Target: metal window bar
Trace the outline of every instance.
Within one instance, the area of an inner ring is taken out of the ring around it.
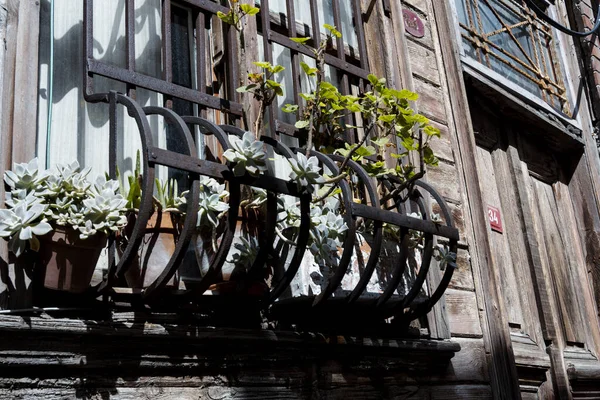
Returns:
[[[177,98],[197,104],[202,108],[208,108],[222,111],[235,118],[242,117],[242,105],[234,99],[235,88],[229,88],[229,100],[213,96],[206,91],[206,86],[201,78],[205,77],[204,72],[200,71],[206,64],[205,50],[200,46],[206,46],[208,42],[203,27],[207,17],[212,17],[219,11],[227,13],[228,9],[214,2],[202,0],[182,0],[178,2],[190,6],[197,15],[196,41],[198,49],[196,63],[199,69],[198,76],[200,84],[194,89],[172,83],[170,27],[171,22],[170,17],[171,0],[164,0],[162,7],[163,16],[162,21],[162,28],[163,80],[135,71],[135,12],[133,0],[126,0],[126,67],[120,67],[96,60],[93,55],[93,18],[94,0],[84,0],[84,53],[86,58],[84,63],[85,91],[84,95],[85,99],[94,94],[94,76],[100,76],[126,83],[129,89],[133,90],[138,87],[161,93],[167,98]],[[237,75],[236,51],[234,46],[235,40],[234,32],[230,32],[226,44],[226,63],[231,79]]]
[[[512,0],[462,0],[466,11],[467,24],[461,22],[462,37],[473,46],[478,61],[487,67],[492,69],[492,59],[500,62],[537,85],[540,89],[542,99],[565,114],[569,115],[568,100],[566,96],[566,90],[551,29],[547,23],[538,19],[533,11],[516,1]],[[487,33],[482,20],[482,6],[486,7],[502,27]],[[517,55],[489,39],[500,34],[508,34],[508,40],[517,47]],[[525,29],[532,47],[532,55],[527,52],[513,32],[517,29]],[[496,7],[504,7],[510,14],[523,19],[515,23],[505,21]],[[550,60],[551,70],[545,61]]]

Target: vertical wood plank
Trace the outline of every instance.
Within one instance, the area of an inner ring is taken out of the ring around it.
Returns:
[[[465,177],[466,192],[468,197],[474,237],[475,268],[480,269],[485,310],[488,327],[489,352],[492,390],[497,399],[517,399],[521,397],[516,367],[507,323],[498,285],[493,272],[493,263],[487,229],[485,209],[479,184],[480,180],[475,158],[476,148],[460,61],[458,44],[455,32],[453,15],[448,1],[433,1],[433,6],[440,42],[447,78],[449,95],[454,115],[454,120],[457,136],[460,160]]]
[[[587,155],[584,154],[577,167],[569,184],[569,189],[571,196],[573,207],[574,217],[576,221],[574,225],[577,229],[582,245],[582,249],[584,253],[584,263],[586,266],[589,289],[594,296],[593,302],[591,299],[591,307],[595,310],[596,318],[600,318],[600,310],[597,308],[600,303],[600,212],[594,200],[594,189],[591,177],[591,172],[588,167]],[[596,329],[593,329],[593,334],[595,338],[595,347],[596,355],[599,351],[600,340],[596,337],[598,334]]]
[[[367,9],[372,14],[371,19],[378,18],[380,23],[375,25],[380,31],[377,36],[369,38],[372,42],[376,37],[381,38],[375,43],[370,43],[369,49],[373,54],[368,56],[370,68],[375,71],[384,69],[386,79],[392,86],[405,88],[409,90],[414,90],[414,83],[411,69],[402,13],[402,5],[400,1],[393,1],[391,5],[391,12],[389,18],[385,15],[382,2],[377,2],[376,6]],[[445,299],[443,296],[427,317],[431,338],[450,338],[450,324],[447,316]],[[430,291],[436,288],[441,279],[441,271],[437,268],[432,268],[428,274],[427,284]],[[377,48],[381,44],[388,56],[383,66],[375,61],[378,60]],[[373,22],[366,25],[366,34],[375,28]],[[413,107],[416,111],[418,106],[414,103]],[[388,162],[395,163],[390,158]],[[371,48],[371,44],[376,45]],[[432,207],[428,203],[428,208]]]
[[[38,0],[21,0],[19,6],[16,53],[19,67],[15,68],[14,79],[14,105],[12,155],[12,162],[27,162],[35,155],[37,126],[33,122],[37,113],[37,99],[39,28],[39,19],[40,5]]]
[[[2,30],[2,34],[6,41],[6,45],[2,46],[3,66],[1,77],[2,83],[2,108],[0,108],[0,112],[2,116],[0,130],[0,176],[3,177],[5,170],[10,169],[12,160],[12,127],[14,103],[14,76],[15,70],[16,48],[17,25],[18,19],[18,6],[19,2],[16,0],[8,0],[5,18],[6,25]],[[6,241],[0,239],[0,308],[7,308],[8,304],[11,285],[9,274],[8,257],[8,249]],[[0,185],[0,207],[4,207],[4,184]]]
[[[557,327],[559,313],[552,292],[549,272],[546,267],[548,263],[548,256],[543,242],[539,241],[538,234],[542,229],[536,195],[533,182],[529,175],[528,169],[524,162],[520,161],[514,154],[515,168],[522,172],[516,176],[524,181],[521,196],[522,201],[528,200],[528,208],[522,208],[530,211],[524,215],[527,224],[530,219],[531,225],[526,225],[529,246],[532,250],[533,270],[536,296],[538,296],[538,307],[547,346],[546,351],[550,357],[552,366],[551,371],[553,383],[559,398],[570,398],[570,386],[566,371],[566,367],[563,355],[563,337],[562,330]],[[516,148],[510,147],[511,152],[516,152]]]
[[[40,8],[39,0],[9,0],[8,5],[6,38],[8,45],[5,56],[3,87],[3,100],[1,142],[1,156],[0,174],[10,168],[12,163],[29,161],[35,155],[37,126],[35,122],[37,113],[39,16]],[[0,274],[2,282],[0,301],[0,307],[26,307],[32,302],[29,293],[30,281],[22,268],[8,264],[8,254],[5,242],[0,243]],[[3,203],[4,191],[2,187],[0,193]],[[14,285],[18,285],[18,292],[14,290]],[[17,59],[20,65],[16,69]],[[3,296],[10,293],[11,297]]]
[[[497,276],[498,281],[503,288],[503,294],[506,304],[508,322],[522,327],[524,322],[520,301],[519,286],[516,281],[511,258],[510,251],[506,242],[506,224],[503,222],[505,233],[490,232],[490,241],[492,248],[492,255]],[[495,163],[490,152],[477,146],[478,168],[486,178],[481,183],[484,203],[499,208],[502,216],[506,216],[508,210],[503,208],[499,193],[499,189],[496,182],[499,179],[496,173]]]
[[[535,192],[540,215],[541,229],[538,233],[548,255],[548,263],[547,267],[551,274],[553,291],[558,303],[560,320],[558,321],[562,328],[567,342],[585,343],[581,316],[572,279],[572,273],[566,251],[565,246],[569,246],[561,236],[559,221],[560,215],[555,203],[553,190],[551,186],[532,177],[533,183],[533,188]]]
[[[593,329],[598,326],[597,309],[588,282],[588,278],[585,268],[585,259],[583,253],[583,244],[580,236],[578,232],[578,225],[574,213],[572,198],[568,186],[561,182],[557,182],[554,186],[554,198],[558,212],[558,218],[561,223],[561,237],[562,241],[565,245],[564,249],[569,265],[570,276],[574,291],[569,295],[570,299],[578,307],[581,314],[581,328],[582,340],[585,340],[586,347],[591,350],[595,349],[594,343],[597,336],[598,329]]]
[[[242,23],[242,28],[244,44],[244,50],[240,52],[240,61],[239,76],[236,78],[238,83],[236,88],[247,84],[247,77],[249,73],[256,73],[260,70],[251,62],[259,60],[258,51],[258,46],[257,17],[245,17]],[[247,130],[253,130],[253,125],[257,118],[259,109],[259,103],[251,96],[242,96],[242,103],[245,111],[246,127]],[[271,48],[268,41],[268,26],[264,28],[265,20],[268,25],[269,23],[268,1],[261,2],[261,12],[263,28],[263,40],[265,59],[267,61],[272,62],[272,55]],[[254,0],[243,0],[244,3],[254,5]],[[269,123],[273,119],[269,117]],[[259,137],[261,133],[256,132]],[[236,30],[232,29],[233,33]]]

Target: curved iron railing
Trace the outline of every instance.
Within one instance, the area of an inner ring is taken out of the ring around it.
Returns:
[[[234,242],[243,185],[264,189],[267,193],[266,215],[259,241],[260,250],[253,264],[248,270],[245,279],[249,281],[264,280],[266,265],[270,263],[274,271],[267,291],[257,299],[262,307],[274,309],[273,316],[282,315],[286,307],[304,307],[309,311],[323,312],[331,302],[349,308],[358,307],[379,318],[400,317],[406,320],[412,320],[427,314],[440,298],[450,282],[456,265],[449,263],[438,285],[429,295],[423,287],[430,269],[436,237],[445,241],[452,252],[456,253],[459,234],[453,224],[450,212],[443,198],[428,184],[418,181],[410,199],[418,208],[424,219],[410,218],[398,203],[396,212],[382,208],[374,182],[358,163],[350,161],[347,165],[364,187],[364,202],[355,203],[349,184],[343,179],[339,184],[344,211],[344,220],[348,228],[338,265],[319,295],[282,298],[300,268],[309,240],[311,195],[298,189],[295,183],[276,178],[272,171],[258,177],[235,177],[227,165],[195,157],[196,147],[188,125],[199,126],[203,135],[214,137],[225,151],[229,148],[227,134],[241,135],[244,131],[232,126],[218,126],[208,120],[191,116],[182,117],[163,107],[142,107],[129,97],[115,92],[88,96],[87,101],[108,103],[110,116],[110,165],[116,165],[116,155],[118,106],[124,107],[136,123],[142,145],[142,197],[138,215],[127,245],[117,262],[114,257],[104,281],[93,289],[96,294],[108,294],[129,267],[143,241],[146,225],[152,213],[152,197],[157,166],[165,166],[188,172],[190,199],[199,198],[199,176],[211,177],[223,182],[228,182],[229,208],[224,229],[206,272],[190,289],[176,291],[178,298],[195,303],[207,298],[203,294],[213,284],[217,283],[228,253]],[[285,267],[276,247],[277,201],[279,195],[293,196],[299,200],[301,214],[300,227],[294,250]],[[151,304],[170,294],[166,286],[181,265],[191,239],[195,232],[195,218],[186,218],[171,258],[158,277],[138,294],[138,300]],[[383,224],[397,225],[400,232],[399,261],[392,270],[384,291],[375,298],[365,298],[364,294],[371,278],[376,271],[384,243]],[[370,253],[356,285],[341,296],[338,291],[350,266],[357,242],[357,222],[371,221]],[[173,127],[187,151],[183,154],[156,147],[147,118],[151,115],[159,115]],[[421,262],[411,287],[404,296],[396,292],[409,263],[411,231],[423,232],[423,243]],[[332,174],[337,174],[344,157],[311,151]],[[292,149],[269,137],[261,137],[263,141],[276,153],[287,158],[294,157],[298,149]],[[432,222],[426,202],[427,195],[439,204],[444,223]],[[198,201],[187,201],[186,215],[197,215]]]

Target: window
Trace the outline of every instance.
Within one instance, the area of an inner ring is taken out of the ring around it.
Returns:
[[[483,66],[544,101],[556,110],[569,116],[571,112],[566,94],[566,89],[557,52],[557,48],[550,26],[536,17],[535,13],[520,0],[457,0],[458,17],[465,56]]]
[[[38,155],[48,166],[77,159],[84,165],[92,167],[96,174],[110,169],[107,161],[109,124],[106,106],[83,101],[85,96],[115,90],[133,97],[142,106],[168,106],[181,115],[201,115],[220,124],[234,121],[242,115],[242,106],[235,102],[235,88],[228,84],[236,73],[237,65],[232,61],[236,54],[229,51],[227,27],[222,27],[215,13],[228,10],[215,2],[143,0],[92,0],[73,2],[69,0],[44,0],[41,14],[40,77]],[[136,151],[140,146],[133,121],[124,117],[122,122],[117,128],[120,133],[117,145],[117,156],[121,172],[133,171]],[[169,133],[171,126],[155,115],[149,119],[155,139],[161,147],[177,151],[179,144]],[[161,179],[176,175],[176,171],[159,171]],[[203,136],[196,132],[196,140],[200,141]],[[197,146],[201,154],[204,146]]]

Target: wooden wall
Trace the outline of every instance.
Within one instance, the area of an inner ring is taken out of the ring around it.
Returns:
[[[432,369],[436,355],[429,356],[431,363],[425,374],[395,363],[404,360],[411,352],[377,363],[367,351],[359,357],[324,356],[319,352],[306,354],[301,363],[293,363],[288,344],[253,352],[257,333],[240,333],[238,345],[246,350],[242,363],[233,353],[219,354],[209,360],[195,354],[175,357],[168,352],[185,330],[198,330],[183,323],[157,325],[118,315],[108,330],[125,330],[147,342],[147,348],[132,348],[134,358],[106,357],[110,342],[99,351],[89,338],[99,339],[91,321],[73,324],[72,320],[29,319],[30,329],[20,317],[0,317],[0,329],[10,330],[10,340],[0,345],[0,370],[9,374],[0,380],[0,398],[70,397],[131,398],[141,395],[157,398],[196,398],[204,396],[215,398],[419,398],[452,399],[569,397],[571,391],[590,396],[590,383],[600,376],[598,365],[581,352],[559,343],[552,330],[556,328],[557,308],[582,303],[584,312],[575,323],[560,327],[575,342],[583,341],[592,354],[598,354],[598,327],[586,327],[585,338],[579,340],[573,325],[597,324],[600,277],[599,165],[591,134],[591,115],[583,111],[585,152],[578,159],[571,176],[552,189],[533,180],[512,133],[508,146],[487,148],[474,135],[486,122],[477,121],[465,89],[451,8],[447,1],[429,0],[390,1],[390,12],[385,12],[383,1],[362,0],[371,71],[398,87],[406,87],[421,94],[417,108],[441,130],[442,138],[432,144],[441,161],[438,167],[429,169],[425,178],[439,190],[450,207],[461,236],[456,272],[443,299],[428,318],[429,336],[444,345],[460,345],[461,350],[446,364]],[[14,162],[27,161],[34,153],[36,127],[28,123],[36,113],[37,81],[37,34],[39,6],[34,0],[0,0],[0,40],[6,38],[6,48],[0,48],[1,95],[0,173]],[[532,190],[567,199],[544,208],[548,215],[534,217],[539,222],[549,218],[552,206],[568,218],[569,234],[581,251],[568,252],[569,265],[578,275],[574,284],[582,294],[581,300],[561,303],[551,290],[546,291],[530,278],[530,263],[541,275],[550,274],[535,257],[539,241],[550,242],[526,215],[503,211],[516,236],[499,236],[490,231],[484,206],[489,203],[529,203],[519,196],[535,197]],[[108,379],[99,376],[100,366],[91,373],[85,365],[97,358],[109,363],[150,361],[149,368],[131,376],[121,371]],[[26,276],[17,279],[7,262],[5,243],[0,242],[0,306],[6,306],[6,291],[15,290],[14,281],[26,286]],[[401,9],[412,9],[425,23],[425,36],[417,39],[404,31]],[[25,338],[40,345],[64,347],[54,353],[28,351]],[[518,325],[525,331],[528,324],[539,324],[528,337],[510,329]],[[68,342],[53,335],[56,328],[69,336]],[[150,339],[143,332],[155,329],[163,333]],[[27,371],[27,363],[40,367],[40,373]],[[521,293],[523,281],[532,286],[530,293]],[[63,360],[71,369],[53,369]],[[514,273],[506,275],[501,268],[508,265]],[[533,336],[538,348],[534,349],[527,340]],[[249,362],[261,358],[261,369]],[[161,347],[163,352],[152,351],[149,345]],[[75,367],[83,360],[84,372]],[[559,388],[555,393],[549,384]],[[215,335],[225,335],[217,329]]]

